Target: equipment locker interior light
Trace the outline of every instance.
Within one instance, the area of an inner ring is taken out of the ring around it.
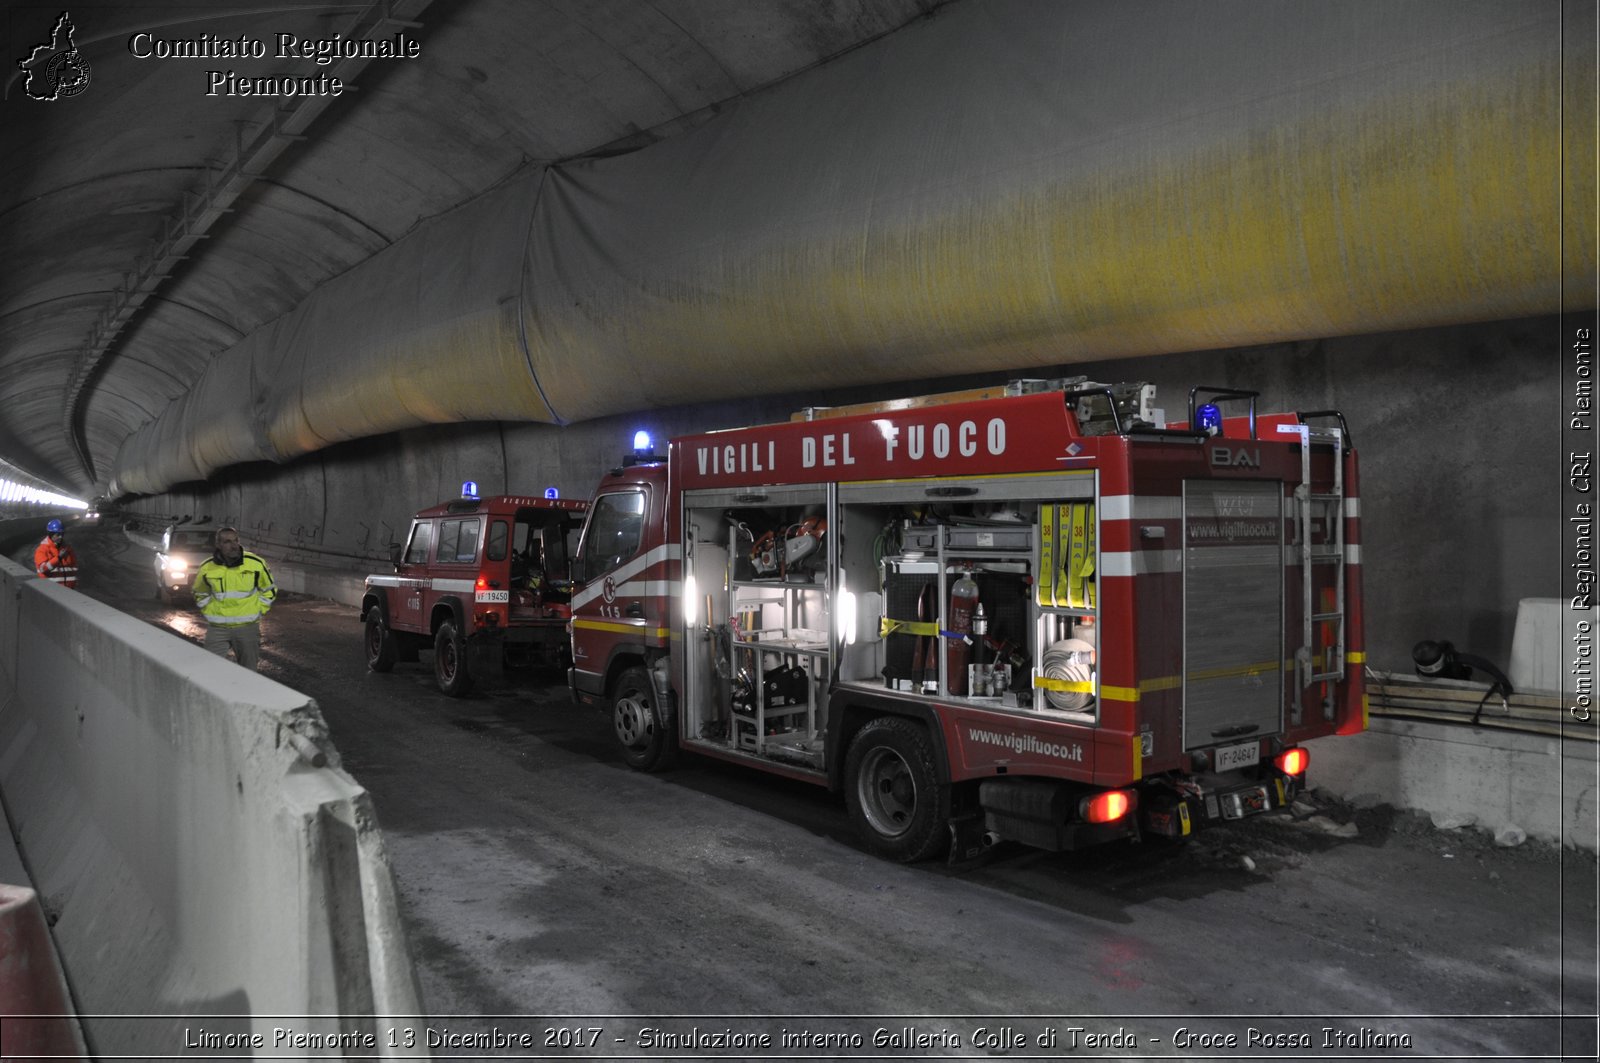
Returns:
[[[698,597],[697,582],[693,572],[688,572],[685,576],[683,583],[683,610],[685,627],[692,627],[698,622]]]
[[[837,598],[838,636],[846,644],[854,644],[857,640],[857,604],[855,595],[849,591],[841,578],[840,588]]]
[[[1113,822],[1126,816],[1133,806],[1132,794],[1128,791],[1117,790],[1103,793],[1084,799],[1080,804],[1080,815],[1088,823],[1096,824]]]
[[[1303,774],[1307,770],[1309,763],[1309,751],[1302,747],[1292,747],[1285,750],[1275,758],[1275,763],[1278,769],[1286,775],[1295,776]]]

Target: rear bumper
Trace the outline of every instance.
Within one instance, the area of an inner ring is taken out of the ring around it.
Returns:
[[[1205,826],[1245,818],[1288,807],[1304,786],[1304,778],[1268,773],[1258,777],[1239,774],[1194,777],[1147,788],[1141,794],[1139,813],[1141,829],[1147,833],[1173,838],[1182,838]]]

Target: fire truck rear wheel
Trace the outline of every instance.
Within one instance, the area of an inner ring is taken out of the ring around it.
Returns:
[[[386,673],[392,670],[397,658],[397,649],[395,636],[384,622],[378,610],[374,609],[369,612],[364,633],[364,642],[368,667],[373,672]]]
[[[940,813],[940,801],[934,751],[926,729],[906,719],[880,716],[862,727],[849,747],[845,767],[845,796],[850,815],[871,850],[885,857],[907,863],[936,857],[949,840]]]
[[[677,757],[677,743],[648,671],[640,666],[623,671],[612,689],[611,714],[614,731],[626,762],[634,769],[644,771],[660,771],[670,767]]]
[[[446,620],[440,624],[435,637],[434,650],[434,669],[437,684],[442,691],[451,697],[462,696],[471,691],[472,683],[468,670],[465,639],[460,635],[453,620]]]

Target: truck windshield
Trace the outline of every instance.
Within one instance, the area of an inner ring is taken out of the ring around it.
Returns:
[[[635,490],[605,494],[598,497],[592,508],[585,540],[577,567],[582,578],[589,579],[610,571],[637,554],[641,535],[645,502],[644,492]]]

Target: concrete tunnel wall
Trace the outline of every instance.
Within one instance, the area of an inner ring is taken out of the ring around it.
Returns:
[[[1261,410],[1340,408],[1347,415],[1362,461],[1363,560],[1369,664],[1381,670],[1410,671],[1410,647],[1421,638],[1446,638],[1502,664],[1508,662],[1519,598],[1560,596],[1561,579],[1559,502],[1563,478],[1560,320],[1540,318],[1038,369],[843,391],[820,389],[781,396],[658,410],[562,427],[522,423],[480,423],[417,429],[335,446],[282,467],[264,463],[238,467],[209,484],[129,502],[129,508],[152,514],[205,514],[239,523],[248,542],[269,556],[319,560],[357,570],[385,568],[388,542],[403,538],[413,511],[455,496],[463,479],[476,479],[485,492],[540,490],[553,484],[567,497],[587,497],[601,473],[616,464],[637,427],[667,436],[783,419],[805,406],[904,396],[1026,376],[1085,374],[1105,381],[1145,379],[1158,384],[1158,402],[1177,418],[1195,383],[1258,389]]]

